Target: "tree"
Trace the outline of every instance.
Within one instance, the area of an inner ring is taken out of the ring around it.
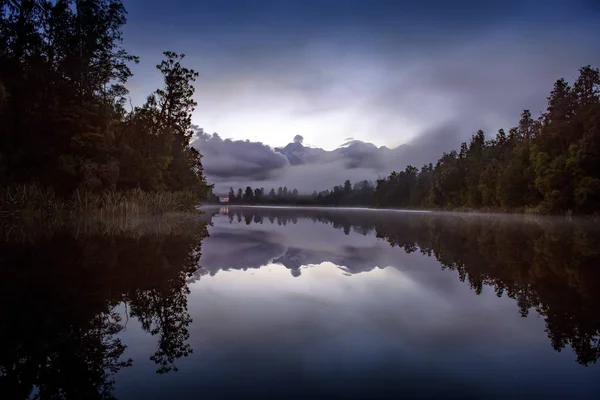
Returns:
[[[352,185],[350,180],[346,180],[344,183],[344,193],[349,194],[352,190]]]
[[[195,188],[201,193],[205,193],[208,188],[204,179],[200,153],[190,146],[190,140],[193,134],[191,127],[191,114],[197,104],[193,99],[194,90],[193,83],[198,75],[195,71],[183,67],[180,62],[185,56],[170,52],[163,52],[166,58],[156,67],[163,75],[165,87],[157,90],[148,99],[143,111],[146,129],[156,136],[162,137],[165,144],[170,151],[165,153],[163,167],[160,172],[163,182],[162,187],[169,190],[181,190],[185,188]]]
[[[561,78],[555,82],[554,87],[548,99],[548,104],[546,116],[546,123],[549,124],[568,121],[573,113],[573,106],[574,96],[572,88],[565,80]]]
[[[518,128],[519,136],[527,140],[531,139],[534,135],[533,132],[534,126],[534,122],[532,118],[531,119],[531,114],[529,110],[524,110],[521,115],[521,119],[520,119]]]
[[[190,146],[191,128],[191,114],[196,104],[193,99],[194,85],[197,73],[181,65],[182,55],[165,51],[166,59],[157,67],[164,77],[164,86],[153,93],[142,106],[136,107],[128,113],[125,109],[126,82],[132,76],[130,65],[139,60],[122,47],[122,28],[126,21],[126,12],[121,0],[97,0],[0,1],[0,113],[3,119],[3,131],[0,137],[0,172],[0,184],[7,185],[35,182],[51,187],[61,195],[67,196],[77,189],[93,191],[140,189],[151,191],[191,191],[198,200],[207,196],[211,188],[205,181],[200,153]]]
[[[486,140],[483,132],[478,130],[469,143],[462,143],[459,151],[444,152],[433,168],[423,168],[416,173],[412,167],[400,172],[392,172],[387,178],[378,180],[374,198],[375,205],[389,207],[422,206],[451,209],[461,207],[477,208],[488,207],[510,210],[531,208],[543,212],[562,212],[595,213],[600,203],[600,83],[600,71],[587,66],[580,69],[580,74],[573,88],[563,78],[556,81],[548,100],[547,111],[538,120],[533,119],[528,109],[522,112],[517,126],[510,129],[508,135],[501,129],[493,140]]]
[[[0,159],[7,173],[0,176],[0,183],[6,184],[36,181],[52,187],[62,192],[68,192],[80,186],[101,190],[113,188],[119,171],[111,146],[114,132],[110,123],[120,115],[123,96],[127,93],[124,85],[131,74],[128,64],[138,60],[121,48],[122,36],[121,29],[125,22],[125,10],[120,0],[80,0],[74,8],[71,1],[42,2],[24,1],[0,2],[0,69],[0,82],[2,82],[4,103],[3,133],[0,137]]]
[[[166,59],[156,66],[163,75],[165,87],[150,95],[143,107],[136,107],[125,121],[122,135],[118,138],[122,145],[121,156],[122,172],[120,182],[121,188],[139,187],[143,189],[156,191],[165,190],[193,190],[199,198],[204,198],[211,188],[205,181],[200,153],[190,145],[191,131],[191,112],[195,105],[192,95],[194,91],[192,83],[197,75],[194,71],[183,67],[180,63],[184,56],[169,52],[165,52]]]
[[[579,109],[581,109],[589,105],[600,103],[600,70],[587,65],[579,69],[580,74],[574,86],[574,91],[575,100]]]
[[[254,200],[254,196],[252,188],[249,186],[248,185],[243,196],[244,203],[245,202],[251,202]]]

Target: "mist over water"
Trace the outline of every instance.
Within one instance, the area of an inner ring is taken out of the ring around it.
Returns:
[[[208,207],[202,219],[153,222],[101,229],[63,226],[32,237],[6,230],[0,245],[0,318],[0,390],[21,399],[37,392],[44,399],[63,392],[70,397],[163,398],[376,398],[596,398],[600,393],[597,361],[600,354],[600,273],[597,268],[600,249],[600,228],[595,223],[561,218],[401,212],[381,210],[309,208]]]

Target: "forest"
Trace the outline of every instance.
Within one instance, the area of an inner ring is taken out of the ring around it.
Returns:
[[[374,205],[381,207],[451,209],[483,209],[503,211],[521,211],[525,212],[595,214],[600,209],[600,74],[598,69],[587,66],[580,68],[578,78],[572,86],[563,79],[557,80],[548,98],[547,110],[537,119],[533,119],[529,110],[523,110],[517,126],[506,132],[501,128],[493,139],[486,139],[484,132],[480,130],[471,139],[469,143],[462,143],[459,151],[453,150],[444,154],[436,163],[422,166],[420,170],[412,166],[377,181],[377,189],[374,196]]]
[[[164,59],[157,67],[163,77],[164,85],[149,95],[143,105],[133,106],[128,99],[127,81],[132,75],[130,66],[140,60],[122,47],[126,11],[121,0],[0,0],[0,180],[2,209],[10,208],[10,202],[26,202],[28,196],[67,199],[74,194],[137,193],[184,193],[197,205],[211,190],[204,177],[200,153],[189,144],[192,134],[191,115],[195,107],[193,83],[198,73],[181,65],[184,55],[164,51]]]

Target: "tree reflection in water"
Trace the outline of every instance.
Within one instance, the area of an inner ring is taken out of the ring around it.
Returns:
[[[407,253],[418,252],[436,258],[442,269],[455,271],[462,282],[468,283],[475,293],[480,294],[484,286],[490,286],[499,297],[505,295],[515,300],[523,318],[533,309],[545,320],[547,334],[554,349],[559,352],[568,345],[574,349],[579,363],[583,365],[595,363],[600,356],[600,260],[600,225],[588,221],[530,216],[506,216],[432,213],[403,213],[383,211],[354,211],[346,212],[333,209],[236,208],[230,207],[228,211],[230,220],[259,220],[275,224],[296,223],[298,218],[309,219],[316,223],[326,223],[348,235],[351,231],[363,235],[375,234],[394,247],[400,247]]]
[[[157,351],[150,357],[157,365],[157,373],[164,373],[176,368],[175,361],[191,352],[187,327],[192,322],[187,310],[188,278],[198,267],[202,239],[207,235],[206,222],[178,220],[174,221],[148,221],[142,226],[124,226],[86,225],[57,230],[40,228],[29,236],[22,232],[6,237],[0,244],[0,393],[9,393],[16,398],[113,398],[114,376],[121,368],[132,365],[133,360],[124,358],[125,345],[116,335],[125,329],[126,320],[116,311],[116,306],[124,304],[132,317],[139,319],[144,330],[158,337]]]
[[[3,230],[0,245],[0,393],[13,393],[15,398],[113,398],[115,373],[137,361],[124,358],[126,346],[119,338],[129,318],[136,318],[144,330],[157,338],[157,349],[151,357],[159,374],[176,370],[176,361],[192,352],[188,328],[192,322],[188,309],[189,282],[198,272],[202,239],[207,236],[206,220],[167,222],[153,220],[141,225],[106,225],[90,223],[74,226],[20,231],[14,226]],[[523,318],[534,310],[545,320],[547,334],[555,350],[572,347],[580,364],[596,363],[600,355],[600,272],[597,267],[600,259],[600,226],[591,223],[542,218],[400,213],[311,209],[268,209],[231,207],[221,213],[228,213],[230,224],[273,224],[273,231],[292,228],[302,220],[327,224],[347,234],[374,235],[407,253],[419,252],[438,261],[442,269],[453,271],[478,295],[488,285],[497,295],[514,298]],[[275,233],[268,238],[255,234],[250,247],[242,247],[243,262],[232,265],[235,249],[230,249],[222,268],[249,268],[249,248],[265,252],[264,240],[272,240],[277,254],[291,253],[281,259],[298,260],[298,264],[289,264],[298,277],[303,259],[292,254],[298,249],[284,248]],[[368,254],[350,253],[363,272],[375,267]],[[314,252],[310,264],[327,261],[331,254]],[[242,236],[231,238],[233,245]],[[126,313],[117,312],[124,306]]]

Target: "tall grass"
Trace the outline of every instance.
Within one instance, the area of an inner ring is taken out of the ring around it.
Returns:
[[[0,218],[49,219],[84,216],[131,216],[160,215],[172,212],[193,212],[200,200],[191,192],[147,192],[137,189],[123,192],[111,191],[96,193],[83,190],[76,190],[70,197],[64,198],[59,197],[50,189],[34,184],[0,188]]]
[[[56,196],[52,190],[33,184],[28,185],[22,185],[0,188],[0,217],[10,217],[21,216],[34,219],[43,217],[49,215],[56,215],[61,213],[64,208],[64,204],[62,200]]]
[[[57,234],[67,233],[77,238],[85,239],[89,237],[101,236],[110,237],[115,236],[137,238],[148,235],[154,235],[159,236],[185,233],[205,229],[210,220],[211,215],[205,214],[178,213],[152,216],[135,216],[127,215],[109,216],[97,214],[90,216],[79,216],[72,218],[65,218],[57,219],[49,223],[40,220],[0,219],[0,242],[15,243],[34,243],[45,240]]]

